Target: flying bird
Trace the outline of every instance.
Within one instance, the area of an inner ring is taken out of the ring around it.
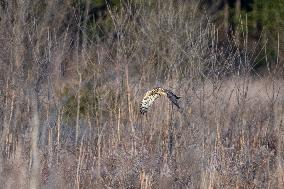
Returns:
[[[142,100],[140,104],[140,113],[143,114],[147,113],[147,112],[149,108],[158,97],[163,96],[167,96],[172,103],[179,108],[181,108],[180,107],[178,103],[178,99],[182,97],[180,97],[176,95],[171,91],[167,89],[164,89],[160,87],[158,87],[148,91],[147,91]]]

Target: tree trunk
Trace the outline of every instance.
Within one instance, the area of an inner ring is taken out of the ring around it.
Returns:
[[[229,32],[229,9],[228,0],[225,0],[224,5],[224,22],[223,20],[224,24],[224,30],[226,34]]]
[[[241,0],[236,0],[235,9],[235,19],[236,19],[235,23],[236,21],[235,26],[235,34],[237,43],[239,43],[240,29],[241,25],[240,27],[240,21],[241,5]]]

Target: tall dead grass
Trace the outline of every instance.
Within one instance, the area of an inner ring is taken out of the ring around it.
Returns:
[[[284,89],[282,80],[271,75],[263,76],[252,73],[253,57],[248,49],[241,50],[232,42],[226,46],[219,46],[218,41],[219,32],[208,17],[201,12],[195,2],[147,1],[135,5],[125,3],[117,12],[109,8],[108,13],[112,21],[113,29],[102,38],[98,36],[95,42],[88,39],[82,26],[86,24],[67,2],[49,1],[42,5],[39,1],[16,1],[8,5],[1,15],[0,39],[1,87],[0,111],[1,119],[1,152],[0,180],[4,188],[142,188],[283,188],[283,115]],[[181,96],[181,111],[177,111],[166,99],[159,99],[151,108],[146,116],[140,115],[138,106],[144,92],[156,86],[161,86],[172,90]],[[80,41],[83,36],[86,44],[82,45]],[[71,14],[74,19],[67,19]],[[35,6],[36,10],[28,8]]]

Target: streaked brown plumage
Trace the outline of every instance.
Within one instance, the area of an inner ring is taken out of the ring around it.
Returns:
[[[163,89],[163,88],[158,87],[146,92],[146,93],[143,98],[140,104],[140,113],[143,114],[147,113],[147,112],[149,108],[158,97],[163,96],[167,96],[171,102],[179,108],[180,108],[179,104],[178,103],[178,99],[181,97],[176,96],[173,92],[167,89]]]

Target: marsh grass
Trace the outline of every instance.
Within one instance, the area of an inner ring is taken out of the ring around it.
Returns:
[[[253,68],[256,52],[245,48],[238,48],[239,44],[231,41],[224,47],[218,43],[219,32],[206,14],[200,11],[196,3],[164,1],[144,2],[135,5],[125,4],[118,10],[109,9],[108,13],[112,21],[112,30],[102,38],[98,35],[95,41],[89,40],[88,35],[80,35],[85,32],[80,22],[77,14],[66,28],[66,19],[71,15],[68,2],[59,5],[55,0],[42,7],[41,22],[32,16],[35,10],[30,10],[27,5],[36,5],[37,1],[18,2],[27,6],[17,6],[11,3],[1,16],[0,40],[2,44],[0,54],[1,70],[1,94],[0,98],[1,134],[0,182],[4,188],[182,188],[283,188],[283,116],[284,88],[282,78],[276,77],[272,69],[265,75],[256,74]],[[158,99],[145,117],[139,114],[139,103],[145,92],[156,86],[169,88],[182,97],[180,102],[182,109],[179,111],[169,103],[167,99]],[[242,46],[246,47],[247,41],[244,34]],[[86,41],[83,46],[80,41]]]

